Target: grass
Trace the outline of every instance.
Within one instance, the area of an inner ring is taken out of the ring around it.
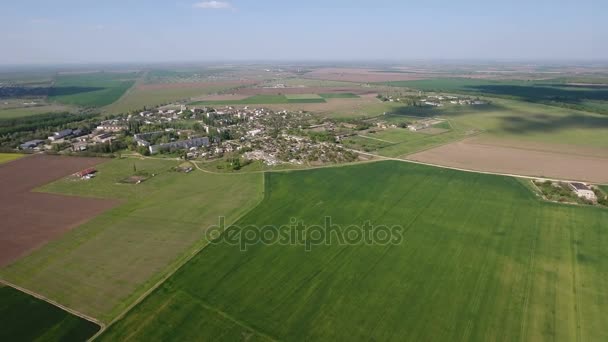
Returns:
[[[0,164],[8,162],[24,157],[24,155],[23,154],[11,153],[0,153]]]
[[[318,95],[325,99],[344,98],[359,98],[359,96],[355,94],[351,93],[322,93]]]
[[[6,108],[0,108],[0,119],[6,119],[19,118],[28,116],[32,116],[41,114],[57,112],[68,112],[74,110],[71,107],[57,104],[49,104],[51,105],[46,105],[30,107]]]
[[[211,85],[207,83],[201,83],[200,86],[191,85],[187,87],[173,88],[169,87],[165,88],[158,88],[140,87],[136,86],[126,92],[124,96],[114,103],[104,108],[104,112],[112,114],[117,113],[124,113],[136,110],[143,110],[144,107],[148,108],[152,108],[156,106],[168,104],[177,101],[189,101],[190,98],[211,94],[233,88],[233,86],[217,85]]]
[[[349,148],[371,152],[388,157],[396,157],[412,153],[454,141],[466,137],[466,132],[456,130],[452,130],[437,134],[427,134],[419,132],[412,132],[407,129],[399,128],[391,128],[373,133],[369,133],[343,139],[342,143]]]
[[[196,170],[189,174],[171,171],[172,167],[179,165],[180,161],[170,160],[116,159],[98,166],[98,176],[88,181],[83,181],[66,178],[42,187],[39,191],[106,198],[117,198],[123,200],[123,204],[91,220],[16,262],[0,270],[0,277],[18,285],[44,295],[62,304],[108,323],[193,251],[206,245],[205,230],[217,222],[219,216],[225,216],[227,221],[234,220],[257,204],[262,194],[262,174],[224,175],[206,174]],[[138,185],[119,183],[127,177],[142,172],[157,175]]]
[[[98,325],[71,314],[53,305],[7,286],[0,285],[0,318],[3,327],[0,331],[0,340],[5,341],[84,341],[93,336],[100,329]]]
[[[240,100],[229,100],[207,101],[197,101],[190,104],[193,105],[245,105],[268,104],[282,104],[305,103],[325,103],[326,101],[322,98],[317,96],[313,98],[311,95],[304,95],[307,97],[299,97],[292,95],[288,95],[294,98],[289,98],[284,95],[256,95]]]
[[[49,100],[65,104],[75,105],[87,107],[102,107],[110,104],[118,100],[133,84],[138,75],[137,73],[96,73],[61,75],[57,76],[49,95]]]
[[[321,224],[326,216],[343,227],[352,224],[360,225],[369,219],[373,225],[403,226],[402,243],[388,245],[355,243],[348,245],[334,243],[315,245],[309,253],[300,245],[255,245],[243,252],[237,246],[221,243],[208,246],[153,293],[101,336],[101,341],[166,339],[187,340],[315,340],[319,341],[388,340],[444,341],[531,340],[605,340],[608,335],[608,315],[603,314],[608,298],[605,288],[608,266],[606,223],[608,219],[608,210],[557,204],[541,201],[517,179],[434,168],[397,162],[379,162],[364,165],[267,174],[265,200],[238,222],[241,227],[252,224],[257,226],[289,224],[292,217],[308,225]]]
[[[382,83],[389,86],[408,87],[428,91],[443,91],[503,97],[531,102],[561,106],[576,109],[608,114],[608,86],[597,87],[575,86],[568,84],[563,79],[535,81],[515,80],[503,81],[461,78],[440,78],[436,79],[409,81],[402,81]]]

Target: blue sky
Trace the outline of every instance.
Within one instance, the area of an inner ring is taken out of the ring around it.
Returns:
[[[487,0],[363,1],[349,0],[325,1],[233,0],[225,1],[177,0],[18,0],[0,4],[0,64],[196,61],[243,60],[355,60],[468,59],[587,59],[608,60],[608,1]]]

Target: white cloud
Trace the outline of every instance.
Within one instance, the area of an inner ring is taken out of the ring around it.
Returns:
[[[229,2],[219,1],[205,1],[203,2],[196,3],[192,6],[195,8],[204,9],[234,9],[234,8]]]

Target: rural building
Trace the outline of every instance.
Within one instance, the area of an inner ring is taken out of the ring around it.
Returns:
[[[31,149],[35,148],[45,142],[42,140],[30,140],[32,141],[28,141],[20,145],[20,148],[23,149]]]
[[[116,120],[109,120],[102,122],[96,129],[100,131],[113,132],[119,132],[127,129],[127,127],[123,124]]]
[[[52,136],[51,136],[47,138],[51,141],[56,141],[64,138],[68,136],[72,135],[73,131],[71,129],[67,129],[65,130],[59,131],[54,133]]]
[[[586,185],[582,183],[576,182],[572,182],[574,183],[570,183],[570,185],[575,193],[580,197],[583,198],[587,199],[591,201],[597,201],[597,198],[593,190]]]
[[[115,138],[112,133],[104,133],[93,137],[94,142],[95,141],[101,143],[105,143],[115,139]]]

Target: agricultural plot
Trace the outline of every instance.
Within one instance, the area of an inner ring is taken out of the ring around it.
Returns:
[[[408,81],[387,82],[382,84],[400,87],[409,87],[429,91],[442,91],[473,94],[485,96],[494,96],[515,99],[530,102],[561,106],[580,110],[584,110],[608,114],[608,85],[590,85],[566,83],[562,80],[553,80],[531,81],[518,80],[500,81],[464,78],[446,78],[444,79],[435,79]]]
[[[12,161],[23,157],[25,155],[14,153],[0,153],[0,164]]]
[[[267,174],[265,200],[237,223],[241,227],[252,225],[260,227],[289,225],[293,217],[307,225],[322,225],[328,215],[337,226],[360,225],[369,220],[372,225],[401,225],[403,234],[400,242],[386,245],[365,243],[361,240],[345,244],[336,242],[314,244],[308,253],[301,244],[252,244],[245,251],[225,241],[207,247],[159,288],[101,336],[101,341],[166,339],[189,340],[324,340],[333,341],[372,340],[467,341],[508,340],[603,340],[608,339],[608,315],[603,314],[608,295],[604,290],[608,268],[606,251],[608,210],[555,204],[541,201],[515,178],[468,173],[397,162],[379,162],[371,164],[306,171]]]
[[[194,251],[206,245],[204,230],[216,223],[219,216],[225,216],[227,222],[232,222],[260,202],[263,190],[262,174],[222,175],[209,174],[198,171],[187,174],[173,171],[181,162],[174,160],[138,159],[130,158],[113,160],[97,166],[98,172],[95,178],[83,181],[67,177],[38,189],[46,195],[50,192],[76,196],[121,199],[122,205],[105,212],[5,268],[0,269],[0,278],[41,294],[71,308],[107,323],[114,318],[151,286],[161,279]],[[121,181],[142,172],[153,176],[139,184],[126,184]]]
[[[239,100],[196,101],[191,103],[191,105],[254,105],[277,104],[296,104],[300,103],[304,104],[309,103],[325,103],[326,101],[322,98],[316,95],[310,95],[304,94],[303,96],[297,95],[256,95]]]
[[[436,132],[428,132],[433,134],[428,134],[422,131],[418,132],[412,132],[407,129],[399,128],[392,128],[374,133],[368,133],[346,138],[342,142],[346,147],[367,152],[372,152],[379,155],[389,157],[397,157],[413,153],[418,151],[445,144],[464,138],[469,133],[455,130],[444,130],[440,129]]]
[[[348,98],[359,98],[359,96],[355,94],[351,93],[322,93],[318,95],[326,99],[334,99],[339,98],[337,99]]]
[[[74,110],[73,107],[57,104],[41,104],[43,105],[31,106],[3,107],[0,107],[0,119],[10,119],[36,115],[48,113],[53,113],[70,112]]]
[[[0,285],[0,319],[2,323],[2,329],[0,329],[0,340],[5,341],[85,341],[91,337],[100,329],[98,325],[76,316],[46,302],[7,286]]]
[[[119,99],[133,84],[138,75],[137,73],[87,73],[85,74],[66,74],[57,76],[48,96],[49,100],[60,103],[88,107],[100,107],[111,104]]]

